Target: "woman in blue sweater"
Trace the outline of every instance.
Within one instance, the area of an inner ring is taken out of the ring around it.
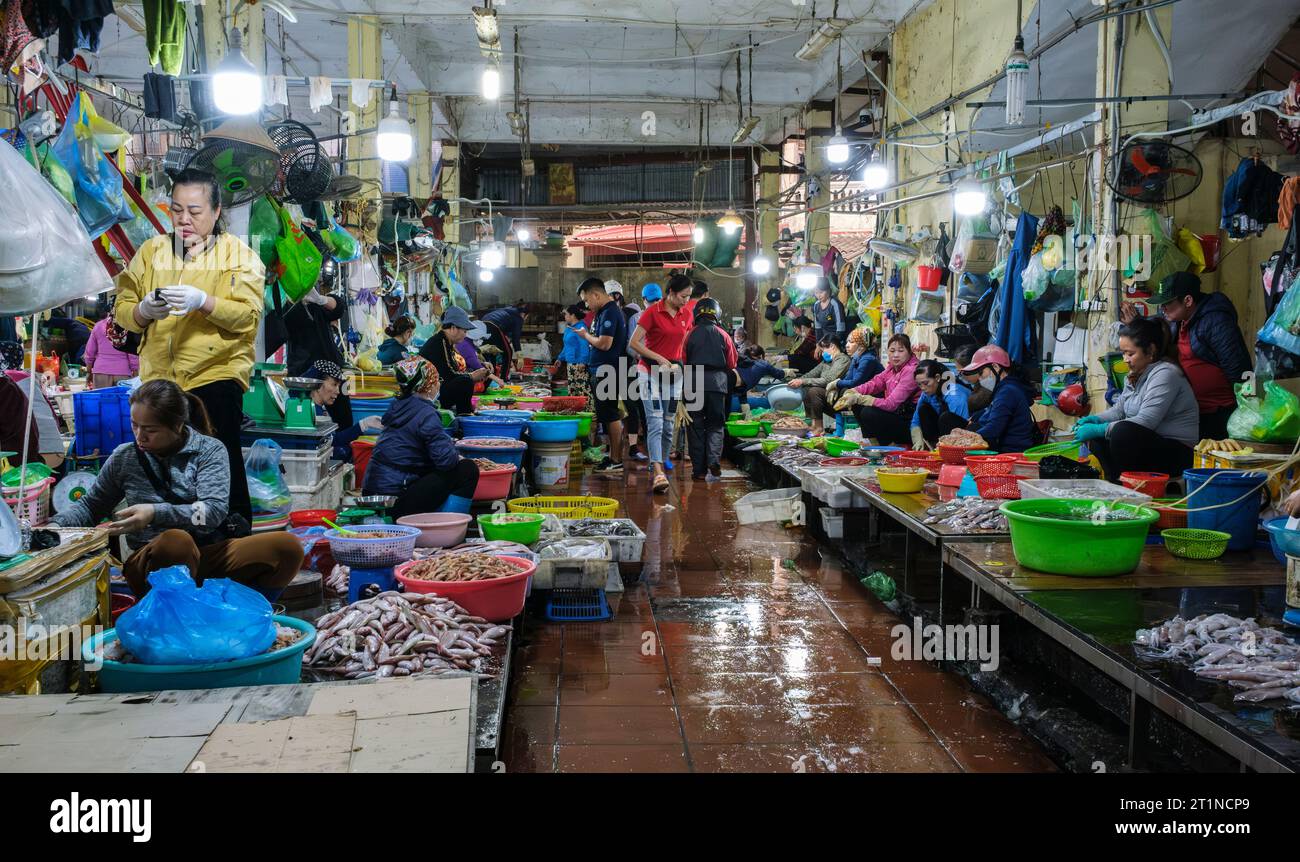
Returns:
[[[757,344],[749,344],[745,351],[739,352],[737,365],[735,371],[737,381],[732,393],[738,398],[740,411],[747,417],[751,414],[748,402],[749,389],[755,388],[764,377],[771,377],[779,381],[784,381],[784,371],[765,361],[765,350]]]
[[[1011,364],[1009,356],[1003,348],[995,345],[986,345],[975,352],[971,362],[961,370],[966,375],[976,375],[979,386],[993,393],[991,402],[970,425],[970,429],[983,437],[991,449],[1001,452],[1021,452],[1037,444],[1035,424],[1030,409],[1032,397],[1025,383],[1011,375]]]
[[[394,370],[401,392],[382,419],[384,429],[376,444],[365,475],[364,490],[365,495],[397,496],[397,501],[391,512],[394,517],[433,512],[468,513],[480,472],[474,461],[462,458],[442,424],[435,402],[439,394],[440,378],[434,365],[420,356],[399,361]]]
[[[590,396],[588,366],[590,358],[591,347],[580,333],[585,329],[584,317],[585,311],[581,305],[572,305],[564,310],[564,320],[567,325],[563,335],[563,348],[557,360],[555,379],[567,381],[570,396]]]
[[[941,363],[932,359],[919,362],[914,375],[921,395],[917,403],[911,425],[911,439],[915,450],[931,449],[936,446],[940,437],[958,428],[966,428],[970,418],[968,403],[970,389],[953,379],[953,374]]]

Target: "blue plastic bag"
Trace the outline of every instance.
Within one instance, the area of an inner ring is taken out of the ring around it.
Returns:
[[[53,156],[72,178],[77,212],[91,239],[97,238],[119,222],[129,221],[134,217],[123,191],[122,176],[108,161],[89,132],[89,118],[82,93],[75,104],[51,150]],[[82,127],[82,135],[78,135],[78,126]]]
[[[228,579],[210,579],[197,587],[186,566],[174,566],[155,571],[148,576],[152,591],[119,618],[116,631],[123,646],[143,664],[200,664],[229,661],[259,655],[270,647],[276,636],[272,607],[265,597],[255,590]]]

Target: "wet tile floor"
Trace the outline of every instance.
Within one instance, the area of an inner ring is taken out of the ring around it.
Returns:
[[[516,655],[500,755],[509,772],[1029,772],[1056,769],[1037,746],[959,677],[925,662],[899,662],[890,658],[891,629],[899,620],[854,580],[831,548],[823,549],[801,530],[771,525],[739,527],[733,501],[757,487],[744,478],[705,484],[677,474],[669,497],[651,497],[648,472],[629,468],[625,480],[588,476],[573,481],[585,492],[618,498],[647,535],[642,580],[610,598],[615,617],[608,622],[558,625],[529,616]]]

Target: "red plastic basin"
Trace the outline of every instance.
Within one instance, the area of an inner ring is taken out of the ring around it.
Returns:
[[[445,582],[406,578],[403,574],[415,561],[400,565],[395,570],[395,576],[407,592],[431,594],[451,599],[464,608],[472,615],[480,616],[492,622],[505,622],[519,614],[523,609],[530,579],[536,568],[536,563],[516,557],[501,556],[496,559],[505,560],[521,569],[519,574],[490,580],[459,582]]]
[[[323,509],[316,509],[312,510],[298,510],[289,512],[290,528],[300,528],[318,526],[326,526],[323,520],[337,521],[338,515],[337,510]]]
[[[112,624],[115,626],[118,619],[125,611],[136,604],[136,598],[131,594],[113,592],[111,595],[111,600],[110,611]]]
[[[514,464],[508,465],[499,465],[499,468],[491,471],[480,470],[478,482],[472,499],[477,501],[505,499],[509,496],[514,475],[518,469]]]

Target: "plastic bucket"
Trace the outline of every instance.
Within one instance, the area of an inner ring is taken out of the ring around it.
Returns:
[[[921,265],[917,267],[918,289],[932,291],[938,288],[942,272],[941,268],[929,266]]]
[[[1184,471],[1183,476],[1187,489],[1187,526],[1192,529],[1216,530],[1229,533],[1232,537],[1228,544],[1228,550],[1247,550],[1255,545],[1263,493],[1267,478],[1265,473],[1223,469],[1193,468]]]
[[[480,470],[478,482],[472,499],[477,501],[505,499],[509,497],[512,484],[517,468],[512,465],[501,465],[499,469],[490,471],[486,470]]]
[[[569,467],[572,448],[572,439],[564,442],[534,442],[531,448],[533,480],[536,487],[540,490],[546,490],[567,488],[569,481]]]
[[[483,437],[492,437],[520,439],[526,423],[519,419],[490,416],[461,416],[460,424],[466,438]]]
[[[1143,494],[1156,498],[1164,496],[1169,478],[1168,474],[1149,472],[1122,472],[1119,477],[1120,483],[1124,486]]]
[[[351,444],[356,486],[363,487],[365,473],[375,445],[374,440],[356,439]]]
[[[528,423],[528,427],[530,444],[535,447],[541,444],[550,443],[565,443],[566,451],[571,448],[570,444],[578,437],[580,423],[577,418],[567,420],[535,421]]]

